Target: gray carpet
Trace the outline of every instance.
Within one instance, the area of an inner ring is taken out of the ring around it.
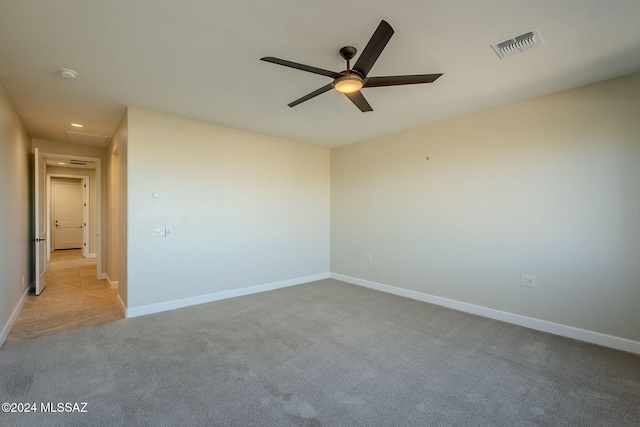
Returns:
[[[0,402],[37,403],[37,413],[0,413],[0,426],[395,426],[640,426],[640,356],[587,344],[331,280],[323,281],[16,342],[7,342],[0,351]],[[86,403],[86,413],[40,413],[41,403]]]

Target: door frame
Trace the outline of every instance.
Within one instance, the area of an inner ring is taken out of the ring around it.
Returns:
[[[36,295],[39,295],[47,285],[47,268],[46,257],[47,247],[46,243],[50,236],[46,230],[46,223],[45,198],[47,194],[46,188],[46,157],[36,146],[33,151],[34,160],[33,179],[34,180],[33,203],[34,228],[35,234],[33,241],[35,243],[34,264],[34,290]],[[41,227],[43,221],[45,226]]]
[[[49,152],[41,152],[49,159],[59,159],[63,160],[72,157],[78,160],[82,160],[94,162],[96,166],[95,171],[95,180],[96,218],[96,261],[97,279],[104,279],[106,277],[102,260],[103,249],[102,251],[102,220],[103,216],[102,209],[102,159],[97,157],[82,156],[71,154],[64,154]],[[50,233],[47,233],[47,238],[50,239]],[[78,174],[73,177],[78,177]]]
[[[90,217],[89,212],[90,199],[89,194],[90,176],[86,175],[77,175],[53,173],[47,173],[47,188],[51,190],[46,193],[46,200],[47,235],[49,236],[49,244],[47,247],[47,261],[50,261],[53,243],[53,239],[51,227],[52,213],[52,208],[53,204],[52,199],[53,187],[52,178],[65,178],[78,179],[83,187],[82,190],[83,212],[83,238],[82,255],[85,259],[91,257],[88,246],[89,240]]]

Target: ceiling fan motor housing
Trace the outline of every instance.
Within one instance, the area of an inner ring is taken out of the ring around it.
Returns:
[[[346,46],[342,48],[341,48],[339,52],[340,54],[343,58],[344,59],[348,61],[352,59],[355,55],[357,51],[356,47],[350,46]]]

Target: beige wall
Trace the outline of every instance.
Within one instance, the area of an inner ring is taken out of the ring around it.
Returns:
[[[127,305],[127,266],[126,235],[127,231],[126,176],[126,151],[128,136],[127,113],[125,113],[106,150],[108,154],[107,160],[108,186],[107,196],[108,204],[107,229],[107,277],[111,283],[117,282],[119,295],[123,304]]]
[[[106,158],[106,148],[90,145],[78,144],[67,142],[60,142],[34,138],[32,141],[32,148],[37,147],[43,153],[47,153],[69,155],[83,157],[92,157],[101,159],[103,163]]]
[[[127,166],[127,195],[128,307],[134,307],[327,273],[329,269],[329,149],[156,113],[136,108],[129,108],[128,117]],[[171,227],[172,235],[166,238],[150,237],[151,227]],[[159,194],[158,198],[151,197],[154,192]]]
[[[0,346],[3,343],[9,331],[9,323],[13,314],[17,315],[16,309],[21,299],[25,294],[33,278],[30,266],[33,261],[31,240],[33,236],[31,188],[31,156],[30,138],[3,88],[0,84],[0,226],[2,230],[0,241]]]
[[[331,271],[339,274],[638,341],[640,335],[640,153],[640,73],[625,77],[331,150]],[[521,286],[521,274],[536,275],[536,288]],[[365,261],[365,253],[372,253],[373,261]]]
[[[109,179],[109,194],[108,201],[109,221],[107,225],[108,229],[108,240],[107,244],[108,248],[109,262],[107,272],[110,281],[114,282],[118,282],[118,261],[119,239],[119,154],[112,153],[109,169],[110,178]]]

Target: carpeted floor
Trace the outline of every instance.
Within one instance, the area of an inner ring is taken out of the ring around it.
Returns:
[[[331,280],[323,281],[25,340],[6,343],[0,351],[0,402],[36,403],[36,413],[0,413],[0,426],[390,426],[640,426],[640,356],[587,344]],[[41,412],[43,406],[58,409],[57,403],[71,403],[67,408],[86,412]]]

